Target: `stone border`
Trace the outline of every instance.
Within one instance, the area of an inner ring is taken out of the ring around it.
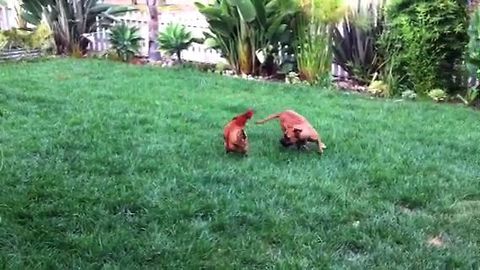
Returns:
[[[38,58],[42,56],[42,51],[39,49],[34,49],[30,50],[26,49],[9,49],[5,50],[0,50],[0,62],[12,61],[16,61],[29,59],[33,59]]]

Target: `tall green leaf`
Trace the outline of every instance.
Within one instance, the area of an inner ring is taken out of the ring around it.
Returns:
[[[238,73],[255,74],[259,72],[259,63],[270,65],[274,65],[273,61],[275,50],[277,50],[279,41],[286,41],[288,36],[289,30],[290,20],[294,17],[295,11],[274,8],[281,5],[279,0],[216,0],[213,4],[207,5],[195,3],[199,10],[206,18],[209,24],[212,35],[207,39],[210,44],[215,44],[215,49],[221,50],[223,56],[226,57],[230,64]],[[258,51],[262,51],[262,61],[256,56]],[[268,57],[269,61],[264,62],[263,60]],[[291,2],[294,0],[281,0]],[[211,42],[213,38],[216,42]],[[264,57],[266,53],[268,56]]]
[[[239,13],[244,21],[249,23],[255,20],[256,16],[257,16],[255,7],[252,2],[251,0],[228,0],[232,3],[231,4],[237,7]]]
[[[376,72],[380,71],[380,69],[384,64],[381,58],[377,43],[383,31],[383,17],[376,14],[375,10],[381,10],[381,5],[366,7],[360,7],[356,10],[352,10],[344,19],[341,25],[333,28],[332,33],[332,38],[333,42],[332,47],[335,62],[348,72],[351,77],[360,83],[366,84],[370,82]]]

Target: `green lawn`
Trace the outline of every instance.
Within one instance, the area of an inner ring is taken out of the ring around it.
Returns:
[[[429,102],[395,102],[391,100],[377,100],[325,90],[268,83],[259,83],[184,70],[167,70],[118,64],[104,61],[63,59],[24,64],[0,64],[0,269],[370,269],[441,269],[446,266],[467,269],[480,263],[480,113],[460,106],[440,105]],[[256,126],[252,121],[246,124],[252,150],[248,158],[224,154],[221,128],[234,116],[251,106],[256,109],[253,121],[287,108],[292,108],[305,115],[320,132],[328,148],[322,157],[315,153],[280,149],[278,141],[281,135],[278,121]],[[439,235],[443,236],[441,246],[430,246],[428,240]]]

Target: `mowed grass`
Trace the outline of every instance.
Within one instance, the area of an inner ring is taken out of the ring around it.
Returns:
[[[93,60],[62,60],[0,65],[0,269],[445,269],[478,267],[480,258],[480,113],[463,107],[422,102],[395,102],[391,100],[374,100],[323,89],[239,80],[187,70],[166,70]],[[313,152],[286,150],[279,147],[280,129],[277,121],[258,126],[251,121],[246,125],[252,150],[248,158],[224,154],[221,128],[235,115],[244,112],[249,106],[257,110],[253,120],[258,120],[272,113],[291,108],[306,116],[321,133],[327,148],[323,157]],[[436,244],[428,244],[436,236]]]

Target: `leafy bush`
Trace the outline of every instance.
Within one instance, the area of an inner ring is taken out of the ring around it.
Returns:
[[[469,69],[472,74],[476,74],[476,72],[480,67],[480,8],[476,8],[472,13],[470,19],[470,23],[468,29],[469,40],[467,54],[468,65]]]
[[[46,50],[52,47],[52,33],[49,28],[47,24],[41,24],[33,30],[25,30],[14,28],[2,32],[3,39],[0,37],[3,41],[3,47],[10,49],[41,49]]]
[[[446,100],[445,99],[447,98],[446,92],[444,90],[440,89],[434,89],[428,92],[428,96],[437,102],[441,102]]]
[[[345,13],[345,7],[342,0],[307,0],[305,1],[300,1],[300,11],[296,19],[296,49],[297,65],[301,79],[308,81],[310,83],[315,83],[329,76],[332,62],[332,49],[331,34],[333,25],[341,20]]]
[[[332,39],[333,37],[333,50],[335,62],[348,72],[350,76],[358,82],[362,84],[370,82],[375,73],[380,71],[380,69],[384,63],[379,51],[378,42],[383,31],[384,19],[382,8],[383,4],[379,3],[376,5],[359,5],[356,10],[351,10],[345,17],[341,25],[333,28]]]
[[[475,87],[469,87],[464,96],[457,94],[457,97],[464,103],[469,106],[475,105],[480,102],[480,97],[478,87],[478,82],[480,79],[480,8],[476,7],[471,14],[469,27],[468,28],[469,41],[467,49],[467,67],[470,73],[476,77],[476,83]]]
[[[298,84],[302,83],[302,82],[298,76],[298,74],[294,72],[289,72],[285,77],[285,83],[290,84]]]
[[[308,28],[304,31],[299,31],[298,40],[298,44],[296,47],[296,53],[297,65],[301,79],[311,83],[316,83],[323,78],[329,76],[332,62],[332,56],[330,48],[330,39],[328,33],[328,26],[322,23],[315,23],[311,26],[306,19],[304,25],[298,27],[301,28]]]
[[[411,90],[401,86],[401,82],[405,75],[400,76],[399,74],[394,73],[394,67],[396,67],[397,63],[395,51],[390,51],[390,55],[385,52],[386,51],[381,50],[380,54],[384,62],[383,63],[379,73],[379,77],[383,81],[388,85],[389,93],[390,96],[394,96],[398,94],[402,91],[407,91]]]
[[[130,61],[135,54],[138,54],[140,47],[140,43],[143,39],[140,35],[138,27],[130,27],[123,22],[120,24],[116,25],[111,28],[110,42],[113,48],[116,52],[118,56],[122,61],[126,62]]]
[[[0,33],[0,51],[6,46],[8,42],[8,38],[1,32]]]
[[[32,48],[37,48],[46,50],[49,49],[54,46],[52,38],[53,34],[51,30],[47,24],[43,23],[41,23],[41,24],[37,26],[33,32],[30,37],[30,42],[29,46]]]
[[[177,24],[170,24],[166,27],[165,31],[160,33],[158,37],[158,41],[160,49],[164,50],[171,55],[175,54],[180,62],[182,62],[181,56],[181,52],[189,47],[194,40],[191,35],[191,32],[187,31],[184,25]]]
[[[213,72],[219,74],[223,74],[227,69],[228,71],[228,65],[225,64],[221,62],[216,64],[215,63],[215,67]]]
[[[9,49],[13,49],[28,48],[30,43],[30,38],[31,32],[29,31],[19,29],[15,28],[11,28],[13,29],[3,31],[3,35],[7,38],[7,42],[5,47]]]
[[[416,99],[417,96],[415,92],[411,90],[407,90],[403,91],[401,95],[403,99],[407,99],[412,100]]]
[[[215,49],[219,49],[230,65],[237,73],[250,74],[256,75],[260,72],[261,64],[257,55],[264,55],[264,63],[273,63],[273,58],[272,54],[278,52],[279,44],[284,45],[289,43],[292,32],[289,26],[291,20],[297,11],[294,0],[215,0],[213,4],[205,5],[199,3],[195,3],[201,13],[206,17],[211,34],[206,33],[205,45],[206,44]]]
[[[388,84],[380,80],[376,80],[374,79],[369,85],[367,91],[372,94],[376,96],[387,97],[389,97],[390,93],[390,90]]]
[[[98,25],[106,28],[110,27],[116,16],[136,9],[101,3],[100,0],[23,0],[21,6],[21,18],[27,22],[34,25],[39,25],[44,19],[53,32],[56,49],[58,54],[71,54],[74,50],[79,49],[82,54],[86,53],[89,42],[88,35],[96,30],[97,22],[97,18],[99,18]]]
[[[468,43],[466,1],[456,0],[419,0],[394,0],[387,10],[387,25],[381,40],[381,44],[384,50],[394,55],[396,61],[392,67],[393,73],[401,77],[400,83],[403,89],[414,89],[417,93],[426,94],[430,89],[439,88],[446,89],[450,92],[456,91],[464,85],[460,80],[463,76],[461,67],[466,44]]]

